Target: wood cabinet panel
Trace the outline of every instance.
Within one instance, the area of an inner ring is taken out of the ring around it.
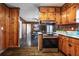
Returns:
[[[51,13],[55,13],[55,8],[48,8],[48,12]]]
[[[60,11],[61,13],[60,8],[56,8],[56,17],[55,15],[56,19],[56,23],[58,24],[61,24],[61,15]]]
[[[63,11],[62,14],[62,24],[67,24],[67,17],[66,19],[67,15],[66,17],[66,11]]]
[[[75,50],[76,48],[75,52],[76,50],[76,56],[79,56],[79,45],[76,45]]]
[[[71,17],[70,15],[71,19],[71,23],[75,23],[76,21],[76,5],[73,5],[71,8]]]
[[[6,38],[5,36],[6,40],[6,48],[10,47],[9,46],[9,17],[10,19],[9,12],[9,8],[7,7],[5,7],[6,11],[6,15],[5,19],[6,17],[5,23],[6,21],[5,25],[6,23]]]
[[[47,15],[47,19],[50,20],[55,20],[55,13],[48,13]]]
[[[18,27],[19,13],[19,8],[10,8],[8,7],[4,4],[0,4],[0,48],[2,49],[10,47],[18,47],[18,37],[19,37],[18,35],[19,31],[18,33],[19,25]]]
[[[69,43],[69,56],[75,56],[75,44],[71,43]]]
[[[6,16],[5,13],[6,13],[5,9],[5,5],[2,5],[1,3],[0,8],[0,31],[1,31],[0,35],[1,39],[0,39],[2,47],[1,45],[1,48],[6,48],[6,37],[5,39],[6,35],[6,31],[5,28],[6,30],[5,24],[6,26],[5,19],[6,19],[5,16]]]
[[[10,26],[9,24],[10,30],[10,44],[11,42],[10,47],[18,47],[18,36],[19,38],[18,33],[19,35],[18,30],[18,26],[19,28],[18,23],[19,13],[19,9],[15,8],[11,8],[10,11]],[[13,37],[13,38],[12,39],[12,37]]]
[[[63,44],[62,40],[62,36],[60,36],[59,39],[59,49],[61,52],[62,48],[62,42]]]
[[[40,20],[47,20],[47,13],[40,13],[40,18],[39,16]]]
[[[55,20],[55,8],[47,7],[48,8],[44,7],[40,7],[40,14],[39,18],[41,21],[44,20]]]
[[[43,40],[43,36],[44,35],[40,34],[38,36],[38,50],[41,50],[43,48],[42,46],[43,42],[42,44]]]
[[[44,7],[40,7],[40,12],[46,13],[47,11],[48,13],[48,8]]]

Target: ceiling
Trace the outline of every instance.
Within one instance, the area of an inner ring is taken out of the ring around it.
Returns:
[[[64,5],[66,3],[6,3],[7,6],[12,7],[19,7],[20,9],[20,15],[23,19],[27,20],[28,19],[38,18],[39,16],[39,12],[38,7],[43,6],[56,6],[60,7]]]
[[[37,5],[38,7],[41,6],[56,6],[60,7],[64,5],[64,3],[36,3],[38,4],[34,4]]]
[[[30,5],[30,4],[38,7],[41,6],[56,6],[60,7],[64,5],[66,3],[6,3],[8,6],[13,7],[21,7],[21,5],[26,6]]]

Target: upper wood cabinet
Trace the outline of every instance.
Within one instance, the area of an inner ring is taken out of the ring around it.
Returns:
[[[76,7],[78,6],[74,5],[72,6],[71,7],[71,17],[70,15],[71,19],[71,23],[76,23]]]
[[[55,20],[55,12],[53,13],[47,13],[47,20]]]
[[[66,13],[67,15],[66,10],[66,6],[63,6],[61,9],[61,14],[62,20],[62,24],[67,24],[68,23],[67,21],[67,17]]]
[[[40,12],[40,14],[39,19],[42,20],[47,20],[47,13],[44,13]]]
[[[56,19],[56,23],[58,24],[61,24],[61,12],[60,8],[56,8],[56,17],[55,15]]]
[[[40,7],[40,12],[44,13],[48,12],[48,8],[44,7]]]
[[[51,7],[53,8],[49,7],[51,8],[48,8],[48,12],[51,13],[55,13],[55,8]]]
[[[55,20],[55,8],[49,7],[40,7],[40,14],[39,18],[41,21],[44,20]]]
[[[76,16],[77,4],[65,4],[62,8],[62,12],[61,10],[62,16],[62,24],[65,24],[76,23]]]
[[[61,12],[62,22],[62,24],[67,24],[66,13],[66,11],[62,11],[64,12]]]

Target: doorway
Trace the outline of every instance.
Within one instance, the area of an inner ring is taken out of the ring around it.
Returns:
[[[27,26],[27,40],[26,44],[27,42],[27,47],[31,47],[31,34],[32,28],[30,23],[28,23]]]

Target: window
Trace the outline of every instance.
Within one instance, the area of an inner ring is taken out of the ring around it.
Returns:
[[[53,34],[53,26],[51,25],[47,25],[47,34]]]

